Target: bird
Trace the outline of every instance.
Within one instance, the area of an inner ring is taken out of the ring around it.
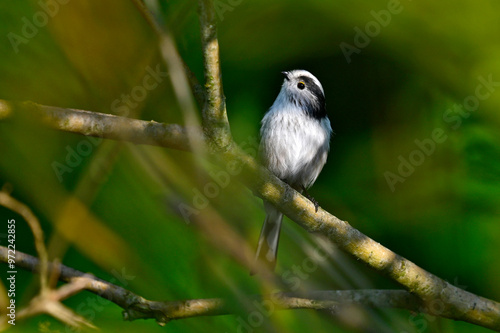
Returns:
[[[307,70],[292,70],[283,72],[284,78],[281,89],[276,99],[261,121],[259,155],[261,163],[273,174],[296,190],[304,194],[314,205],[317,213],[318,203],[306,191],[312,186],[326,163],[329,151],[332,132],[330,121],[327,115],[324,90],[319,80]],[[270,203],[264,200],[264,207],[266,215],[260,234],[255,260],[257,265],[264,264],[273,272],[275,267],[281,226],[284,215]]]

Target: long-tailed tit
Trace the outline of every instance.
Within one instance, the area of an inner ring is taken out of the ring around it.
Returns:
[[[315,181],[326,162],[329,149],[330,138],[332,131],[329,119],[326,112],[324,91],[321,84],[317,78],[307,71],[303,70],[294,70],[287,72],[282,72],[285,77],[281,90],[275,101],[263,119],[260,133],[261,137],[259,152],[262,163],[276,176],[300,192],[304,191],[306,195],[315,205],[317,211],[318,205],[316,201],[308,195],[307,190]],[[268,202],[264,202],[266,216],[261,232],[256,256],[256,260],[267,264],[271,269],[275,267],[281,225],[283,217],[281,212]]]

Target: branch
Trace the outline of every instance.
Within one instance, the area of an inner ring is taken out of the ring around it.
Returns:
[[[191,149],[189,143],[186,129],[179,125],[175,124],[164,124],[151,121],[145,121],[89,111],[62,108],[42,105],[31,102],[11,102],[0,99],[0,120],[11,117],[17,114],[23,114],[30,118],[37,117],[48,126],[58,130],[90,136],[116,140],[122,140],[138,144],[145,144],[166,147],[174,149],[187,151]],[[194,139],[190,133],[190,140],[196,140],[203,141],[203,137],[199,135]]]
[[[101,297],[109,300],[124,309],[123,314],[125,320],[131,320],[154,318],[161,326],[171,320],[202,316],[212,316],[238,313],[232,302],[220,298],[204,299],[197,299],[178,301],[153,301],[149,300],[121,287],[66,266],[49,263],[49,270],[58,270],[59,280],[72,283]],[[247,304],[272,304],[272,310],[304,309],[336,311],[345,306],[354,305],[378,308],[399,308],[414,311],[423,310],[430,314],[429,308],[424,306],[416,297],[403,290],[340,290],[336,291],[315,291],[304,294],[290,293],[276,293],[264,296],[255,295],[244,297]],[[38,258],[16,251],[16,266],[36,273],[40,267]],[[7,262],[7,248],[0,246],[0,261]],[[75,288],[66,288],[72,291]]]
[[[217,38],[216,17],[212,0],[199,0],[199,17],[204,63],[205,83],[207,99],[202,111],[204,131],[209,140],[209,143],[213,148],[223,150],[232,143],[231,133],[226,111],[225,100],[222,85],[221,73],[219,59],[219,46]]]
[[[344,251],[395,281],[425,302],[440,300],[443,306],[439,316],[459,320],[500,331],[500,304],[496,302],[473,294],[452,285],[393,252],[354,228],[348,223],[321,209],[316,213],[314,205],[306,198],[273,175],[234,144],[229,149],[217,155],[223,163],[241,164],[243,172],[237,176],[256,195],[272,203],[291,219],[308,231],[326,236]],[[29,106],[42,115],[46,123],[52,127],[60,130],[112,139],[123,139],[134,143],[158,145],[169,148],[185,150],[189,149],[184,129],[177,125],[165,125],[157,123],[100,114],[91,112],[43,106],[31,103],[20,103]],[[12,108],[10,103],[0,100],[0,119],[12,112],[21,111],[27,108]]]

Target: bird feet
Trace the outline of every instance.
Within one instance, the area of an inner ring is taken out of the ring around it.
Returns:
[[[319,203],[308,193],[306,188],[304,187],[303,186],[303,191],[307,199],[308,199],[314,204],[315,208],[315,212],[317,212],[319,207]]]

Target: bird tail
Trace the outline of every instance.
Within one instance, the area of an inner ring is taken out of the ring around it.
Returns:
[[[264,202],[264,206],[266,213],[266,217],[260,235],[256,256],[256,265],[265,265],[272,271],[275,269],[277,254],[280,232],[283,216],[283,214],[272,205],[270,203]]]

